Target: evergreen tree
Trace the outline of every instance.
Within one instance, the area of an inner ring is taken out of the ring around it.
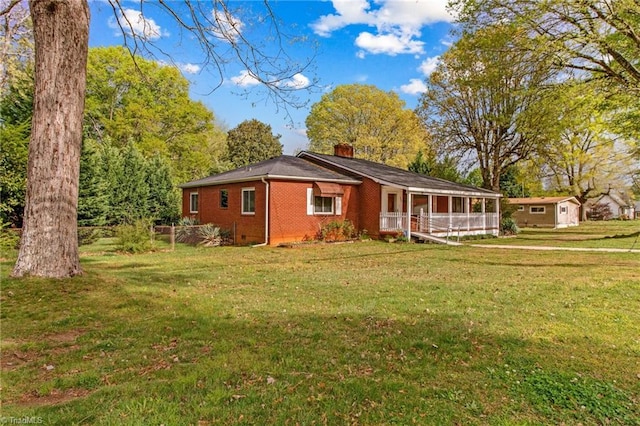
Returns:
[[[458,163],[455,158],[446,155],[440,160],[432,155],[425,157],[421,150],[420,150],[411,164],[407,168],[411,171],[429,176],[443,179],[454,182],[464,182],[464,178],[458,169]]]
[[[408,170],[417,173],[429,176],[431,172],[431,166],[429,161],[425,157],[422,150],[419,150],[417,154],[415,159],[408,165]]]
[[[179,206],[180,198],[178,192],[172,183],[170,169],[167,163],[160,156],[156,156],[147,162],[146,173],[146,178],[149,189],[149,216],[154,219],[157,223],[169,224],[176,221],[180,217]]]
[[[111,214],[116,223],[133,223],[134,219],[149,217],[149,185],[146,178],[146,162],[144,158],[136,148],[133,143],[129,143],[120,154],[120,167],[116,168],[115,182],[115,186],[111,188]]]
[[[8,124],[0,125],[0,223],[7,223],[16,227],[21,227],[23,214],[26,185],[26,169],[28,152],[29,128],[29,122],[16,125]]]
[[[79,190],[78,205],[78,226],[102,226],[106,224],[106,220],[109,207],[106,182],[101,172],[101,157],[97,143],[89,139],[84,139],[82,148],[80,162]]]

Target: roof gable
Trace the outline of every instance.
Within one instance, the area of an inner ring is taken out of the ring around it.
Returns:
[[[319,163],[328,165],[356,176],[369,178],[379,183],[396,186],[415,191],[426,191],[438,193],[472,193],[485,196],[500,196],[500,194],[489,190],[468,185],[453,182],[438,178],[427,176],[395,167],[366,160],[315,153],[302,150],[298,157]]]

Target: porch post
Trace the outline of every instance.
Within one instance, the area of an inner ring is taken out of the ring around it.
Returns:
[[[452,205],[452,201],[453,197],[452,196],[448,196],[448,228],[452,230],[452,226],[453,224],[452,219],[452,214],[453,210]]]
[[[470,232],[471,228],[470,220],[471,216],[470,217],[471,203],[471,199],[470,197],[466,197],[465,200],[465,208],[467,220],[467,232]]]
[[[496,197],[495,201],[496,219],[497,223],[496,224],[497,228],[496,235],[497,237],[499,235],[501,226],[500,213],[500,202],[499,204],[500,199]]]
[[[408,190],[407,192],[407,237],[408,241],[411,241],[411,224],[412,204],[412,195]]]
[[[430,194],[428,194],[428,207],[427,212],[428,218],[427,216],[428,226],[428,233],[432,235],[432,220],[433,214],[432,216],[433,211],[432,206],[432,197],[434,197]]]
[[[482,213],[483,223],[483,227],[482,229],[484,234],[486,231],[486,198],[482,198]]]

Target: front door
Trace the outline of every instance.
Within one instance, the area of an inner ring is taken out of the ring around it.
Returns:
[[[387,196],[387,212],[395,212],[397,211],[396,206],[397,208],[397,194],[395,193],[388,193]]]

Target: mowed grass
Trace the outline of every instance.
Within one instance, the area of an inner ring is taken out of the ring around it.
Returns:
[[[483,248],[373,242],[281,248],[226,247],[209,249],[179,245],[176,250],[134,256],[115,253],[108,239],[83,249],[84,276],[66,280],[10,279],[11,260],[2,263],[1,359],[2,417],[40,416],[44,424],[201,424],[331,424],[500,424],[640,424],[640,257],[633,253],[534,252]]]
[[[578,226],[561,229],[541,228],[523,228],[517,236],[511,237],[477,241],[476,243],[484,244],[546,246],[565,247],[592,248],[636,249],[640,250],[640,220],[621,221],[613,220],[611,221],[591,221],[581,222]]]

